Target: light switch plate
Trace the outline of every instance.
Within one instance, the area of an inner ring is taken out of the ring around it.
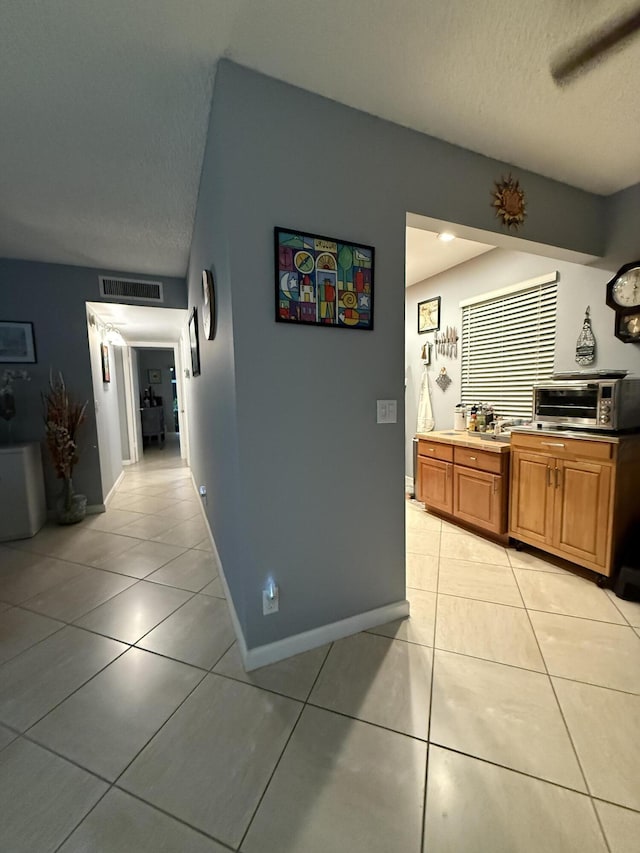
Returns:
[[[397,400],[377,400],[377,423],[397,423]]]

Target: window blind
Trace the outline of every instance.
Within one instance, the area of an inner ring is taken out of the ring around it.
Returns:
[[[549,379],[554,369],[554,359],[556,324],[557,274],[552,274],[462,303],[461,368],[461,399],[463,403],[483,402],[494,406],[496,414],[501,416],[532,417],[532,387],[535,382]]]

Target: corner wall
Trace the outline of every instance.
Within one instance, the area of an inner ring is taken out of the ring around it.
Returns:
[[[494,231],[498,226],[488,198],[494,179],[511,170],[509,166],[372,117],[224,61],[218,66],[189,273],[189,305],[200,305],[200,271],[211,263],[215,267],[219,302],[219,339],[201,344],[202,376],[192,380],[192,467],[198,482],[207,483],[211,497],[207,510],[248,648],[253,648],[404,600],[404,414],[403,407],[405,214],[409,211]],[[273,226],[294,228],[376,246],[374,332],[278,324],[274,323]],[[601,251],[601,198],[515,169],[527,191],[531,211],[526,237],[592,254]],[[261,588],[270,572],[281,586],[280,613],[262,616]],[[376,425],[376,399],[398,399],[398,424]]]

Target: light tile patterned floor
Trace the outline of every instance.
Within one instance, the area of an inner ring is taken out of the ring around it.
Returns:
[[[187,470],[168,448],[151,450],[140,465],[128,470],[107,512],[72,528],[48,527],[32,539],[0,547],[0,850],[10,853],[225,853],[540,853],[637,853],[640,823],[640,604],[626,602],[534,554],[506,549],[444,523],[414,502],[407,502],[407,593],[412,605],[412,619],[388,624],[249,674],[242,669],[215,560]]]

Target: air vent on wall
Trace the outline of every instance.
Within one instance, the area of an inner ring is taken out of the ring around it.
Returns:
[[[146,281],[99,276],[101,297],[112,298],[118,298],[142,302],[157,303],[163,303],[163,283],[155,281]]]

